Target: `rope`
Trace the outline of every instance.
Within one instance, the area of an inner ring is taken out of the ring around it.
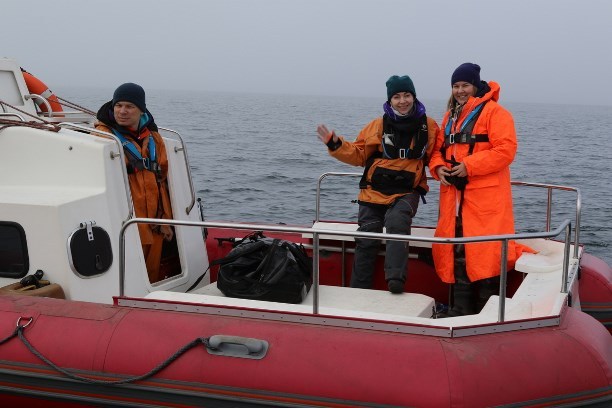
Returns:
[[[51,123],[43,119],[38,116],[33,115],[14,106],[4,101],[0,100],[0,105],[8,106],[9,107],[21,113],[30,117],[47,124]]]
[[[60,105],[75,109],[81,112],[95,117],[96,113],[82,106],[76,104],[60,97],[56,96]],[[33,115],[18,108],[4,101],[0,100],[0,105],[4,105],[9,107],[23,114],[42,122],[47,124],[51,124],[50,122],[38,116]]]
[[[205,348],[213,350],[214,348],[209,345],[209,338],[200,337],[193,340],[182,347],[156,367],[144,374],[138,376],[130,377],[120,380],[99,380],[74,374],[65,369],[58,366],[48,359],[33,346],[25,337],[23,332],[29,323],[25,325],[20,325],[18,319],[17,327],[13,333],[4,339],[0,341],[0,346],[17,335],[29,351],[49,366],[60,373],[71,379],[91,384],[110,385],[116,385],[130,383],[146,379],[155,375],[164,369],[176,360],[183,354],[192,348],[196,347],[199,344],[203,344]]]
[[[0,340],[0,345],[2,345],[14,337],[17,336],[19,330],[19,326],[18,328],[17,326],[13,333],[4,339]]]
[[[50,123],[25,122],[18,120],[5,119],[0,117],[0,125],[4,125],[0,127],[0,131],[8,127],[18,126],[27,127],[56,132],[60,132],[58,131],[62,129],[58,126]]]
[[[58,96],[56,96],[59,101],[60,105],[69,107],[75,109],[76,109],[84,113],[94,116],[96,115],[96,113],[86,108],[69,101]]]

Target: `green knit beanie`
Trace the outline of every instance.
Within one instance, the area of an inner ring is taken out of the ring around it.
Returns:
[[[387,96],[389,101],[394,94],[401,92],[410,92],[416,99],[416,93],[414,85],[410,77],[406,75],[402,76],[393,75],[388,79],[386,83],[387,89]]]

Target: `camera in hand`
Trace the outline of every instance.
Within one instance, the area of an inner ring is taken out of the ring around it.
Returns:
[[[459,190],[464,190],[466,185],[468,184],[468,180],[466,175],[465,177],[446,175],[448,176],[445,177],[448,182],[453,185]]]
[[[464,190],[467,184],[468,184],[468,180],[467,176],[456,176],[446,175],[445,178],[450,184],[454,185],[457,190]],[[450,163],[452,167],[459,165],[460,163],[456,161],[454,156],[451,156],[451,161]]]

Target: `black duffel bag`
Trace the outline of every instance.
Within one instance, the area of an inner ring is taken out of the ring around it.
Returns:
[[[309,291],[312,284],[312,259],[307,255],[303,246],[292,242],[279,239],[274,239],[256,235],[240,241],[225,258],[214,261],[214,264],[220,264],[217,283],[217,287],[225,296],[238,298],[289,303],[301,303]]]

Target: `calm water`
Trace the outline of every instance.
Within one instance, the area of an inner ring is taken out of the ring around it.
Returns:
[[[346,165],[331,158],[316,137],[316,125],[323,122],[352,141],[364,125],[380,114],[383,101],[375,98],[355,98],[162,91],[150,90],[147,96],[147,104],[159,125],[178,131],[186,141],[197,194],[205,202],[205,217],[210,220],[268,222],[294,224],[310,224],[315,216],[315,194],[318,177],[326,171],[360,172],[359,168]],[[610,135],[612,128],[612,107],[505,103],[506,107],[513,112],[518,133],[519,149],[511,169],[513,180],[579,187],[582,197],[581,238],[588,251],[612,265],[612,178],[609,165],[612,154]],[[327,178],[322,185],[321,219],[356,220],[357,205],[353,203],[358,191],[358,178]],[[517,232],[541,231],[545,228],[546,190],[515,186],[514,193],[515,216]],[[56,90],[58,95],[94,110],[110,98],[113,90],[74,89]],[[555,191],[552,224],[553,230],[566,218],[574,219],[576,196],[575,192]],[[432,181],[427,204],[420,206],[415,221],[415,225],[434,225],[437,213],[437,182]],[[425,101],[429,115],[441,122],[444,101]]]

